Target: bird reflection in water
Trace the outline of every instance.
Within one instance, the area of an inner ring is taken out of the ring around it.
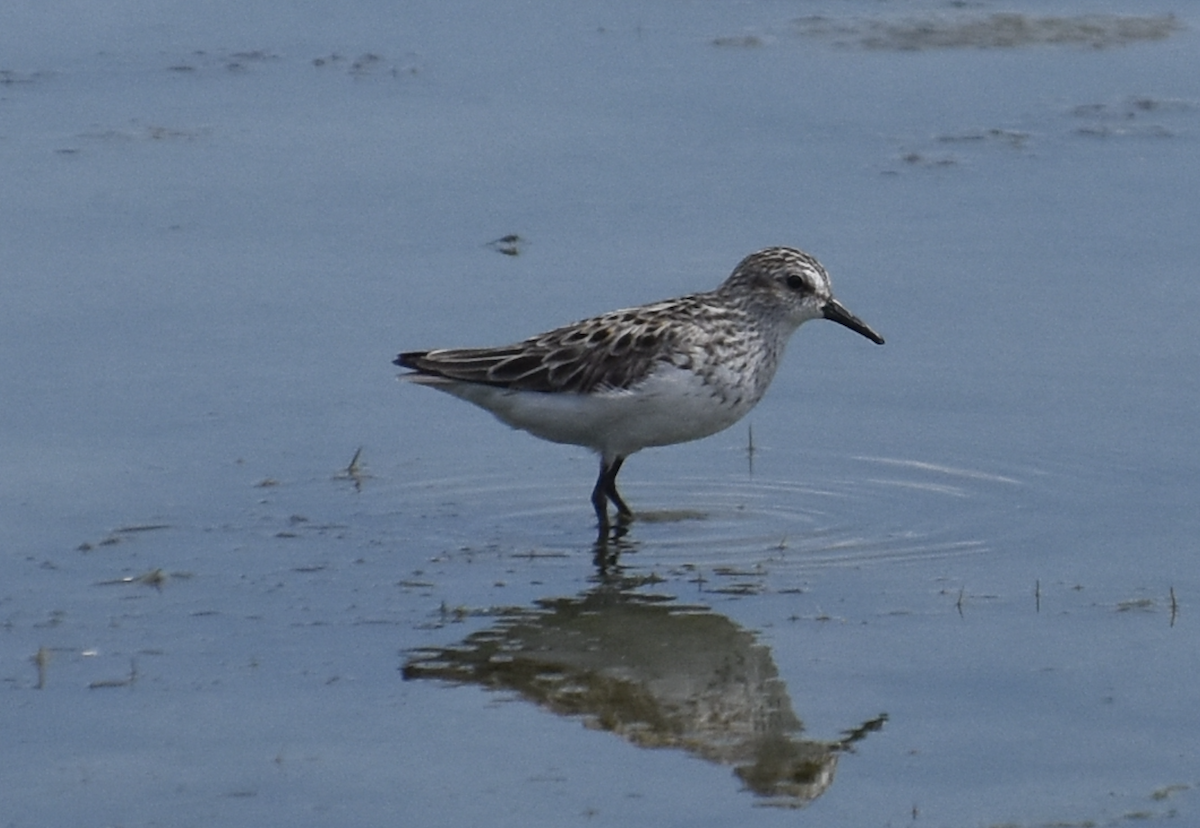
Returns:
[[[731,766],[746,788],[774,805],[801,807],[821,795],[833,781],[839,755],[886,722],[886,713],[858,725],[835,741],[806,740],[770,653],[752,633],[705,607],[676,604],[673,597],[630,591],[628,579],[608,578],[601,586],[578,597],[542,600],[534,608],[503,610],[493,627],[470,634],[460,645],[414,651],[402,670],[405,680],[429,678],[508,691],[559,714],[582,717],[588,726],[613,732],[639,747],[683,749],[710,762]]]

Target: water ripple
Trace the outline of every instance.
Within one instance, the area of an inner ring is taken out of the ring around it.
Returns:
[[[1014,495],[1025,490],[1022,480],[1009,475],[918,460],[858,456],[855,461],[889,471],[887,475],[846,477],[812,476],[802,482],[749,476],[679,476],[652,484],[628,482],[624,492],[638,514],[625,540],[644,565],[719,567],[742,573],[783,567],[799,570],[893,564],[985,554],[995,541],[987,528],[1012,509]],[[417,482],[404,487],[403,510],[447,546],[482,546],[521,554],[561,552],[571,556],[593,540],[594,522],[585,486],[565,475],[518,483],[498,475],[464,475]]]

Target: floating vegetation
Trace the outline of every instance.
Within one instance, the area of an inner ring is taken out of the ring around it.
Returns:
[[[44,689],[46,685],[48,668],[51,656],[51,651],[42,645],[31,659],[37,668],[38,677],[36,689],[40,690]]]
[[[757,35],[747,34],[748,35],[715,37],[712,41],[713,46],[729,48],[757,48],[764,45],[763,39]]]
[[[362,78],[375,75],[398,77],[402,75],[418,75],[421,70],[414,55],[406,55],[407,63],[395,65],[383,56],[376,53],[366,52],[355,58],[350,58],[334,52],[311,59],[311,65],[317,68],[340,67],[344,66],[347,73],[356,78]]]
[[[1198,108],[1194,102],[1174,99],[1162,99],[1145,96],[1135,96],[1116,103],[1092,103],[1075,106],[1069,114],[1085,122],[1075,129],[1076,134],[1093,137],[1136,136],[1156,138],[1171,138],[1181,130],[1194,129],[1195,113]]]
[[[169,524],[138,524],[119,527],[115,529],[105,538],[94,543],[84,541],[75,548],[80,552],[88,552],[97,547],[113,546],[123,542],[124,536],[172,528]]]
[[[162,588],[167,582],[169,578],[184,579],[192,577],[190,573],[180,572],[169,574],[161,568],[155,568],[139,575],[101,581],[96,584],[102,586],[136,584],[150,586],[161,592]]]
[[[31,84],[48,78],[52,75],[48,72],[23,73],[12,70],[4,69],[0,71],[0,85],[9,86]]]
[[[167,71],[179,73],[190,73],[213,67],[221,68],[233,72],[246,70],[250,64],[281,60],[281,55],[258,49],[254,50],[238,51],[226,54],[218,52],[212,53],[202,50],[193,51],[185,58],[167,66]]]
[[[1156,801],[1162,801],[1168,799],[1174,795],[1174,794],[1190,790],[1192,786],[1188,784],[1171,784],[1155,790],[1151,793],[1150,798]]]
[[[156,124],[144,124],[136,120],[131,120],[126,127],[95,129],[80,133],[75,137],[88,141],[129,143],[146,140],[154,142],[175,141],[191,141],[204,138],[212,134],[208,127],[182,128],[169,127]]]
[[[1021,148],[1030,137],[1028,133],[1019,131],[996,128],[991,128],[984,130],[972,131],[956,134],[938,136],[936,140],[942,143],[981,143],[991,141],[996,142],[1016,148]]]
[[[154,531],[170,528],[170,524],[139,524],[120,527],[114,530],[114,534],[124,534]]]
[[[333,476],[333,480],[348,480],[352,482],[356,492],[361,492],[364,480],[368,479],[371,476],[364,472],[364,465],[362,461],[363,446],[359,446],[353,455],[349,464],[343,469]]]
[[[911,166],[932,167],[944,167],[957,165],[958,161],[951,156],[942,156],[934,157],[915,151],[910,151],[903,154],[899,159],[904,163]]]
[[[920,51],[932,49],[973,48],[982,49],[1013,48],[1037,45],[1070,45],[1103,48],[1125,45],[1136,42],[1162,40],[1185,27],[1174,15],[1136,16],[1094,14],[1071,16],[1034,16],[1017,13],[995,13],[985,16],[936,16],[898,20],[860,19],[834,19],[821,16],[812,16],[795,20],[795,26],[802,36],[829,38],[839,45],[875,50]]]

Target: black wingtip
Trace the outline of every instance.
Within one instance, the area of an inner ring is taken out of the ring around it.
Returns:
[[[394,365],[414,370],[419,370],[416,361],[427,352],[402,352],[392,362]]]

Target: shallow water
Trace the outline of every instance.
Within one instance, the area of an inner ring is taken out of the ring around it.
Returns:
[[[1192,325],[1200,309],[1197,148],[1200,125],[1197,20],[1186,4],[977,6],[775,3],[508,8],[463,3],[397,8],[369,3],[277,13],[168,4],[0,12],[0,434],[0,642],[4,824],[815,824],[1047,825],[1195,818],[1200,771],[1195,697],[1200,375]],[[589,495],[596,461],[583,450],[540,443],[455,400],[392,380],[399,349],[504,343],[591,313],[715,286],[746,252],[771,244],[798,244],[824,261],[842,301],[888,339],[881,349],[833,325],[807,324],[796,336],[768,397],[744,422],[706,441],[636,454],[622,471],[622,490],[640,518],[596,563]],[[515,257],[488,242],[516,233]]]

